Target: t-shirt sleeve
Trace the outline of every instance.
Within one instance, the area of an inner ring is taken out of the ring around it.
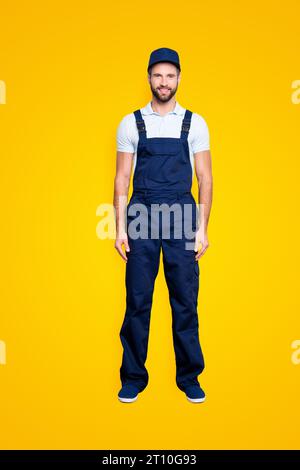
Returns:
[[[209,130],[206,122],[204,118],[197,113],[193,113],[192,120],[193,118],[193,138],[191,143],[192,149],[194,154],[198,152],[210,149],[210,141]]]
[[[121,152],[125,152],[134,153],[135,151],[134,145],[130,134],[128,128],[128,117],[130,116],[126,115],[121,121],[117,129],[117,138],[116,136],[117,144],[117,150]]]

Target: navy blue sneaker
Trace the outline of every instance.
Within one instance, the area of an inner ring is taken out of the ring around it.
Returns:
[[[187,399],[191,402],[195,403],[199,403],[204,402],[206,397],[204,392],[200,386],[201,385],[193,385],[186,387],[185,392]]]
[[[121,389],[118,394],[118,399],[122,402],[126,403],[130,403],[136,401],[138,397],[139,389],[133,385],[129,384],[125,384]]]

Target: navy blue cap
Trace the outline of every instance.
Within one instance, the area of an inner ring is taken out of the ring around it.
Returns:
[[[178,67],[180,71],[181,70],[179,58],[178,53],[174,50],[167,48],[160,48],[155,50],[151,53],[148,65],[148,71],[151,66],[157,63],[162,62],[168,62],[172,63]]]

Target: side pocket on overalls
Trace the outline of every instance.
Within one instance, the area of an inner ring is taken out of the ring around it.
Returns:
[[[199,287],[200,271],[199,262],[198,260],[194,260],[193,279],[193,285],[194,289],[193,290],[195,307],[197,308],[198,300]]]

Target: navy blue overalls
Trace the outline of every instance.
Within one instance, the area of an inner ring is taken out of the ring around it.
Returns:
[[[199,265],[193,249],[186,249],[186,242],[194,242],[196,237],[187,239],[184,233],[181,239],[174,236],[175,217],[171,219],[171,235],[165,239],[162,235],[162,223],[160,218],[157,237],[133,238],[127,231],[130,250],[127,254],[128,260],[126,266],[126,311],[120,334],[123,350],[122,364],[120,370],[122,385],[133,384],[141,391],[147,386],[149,378],[145,363],[147,357],[150,317],[155,280],[158,273],[161,249],[163,254],[164,272],[169,292],[169,298],[172,311],[172,330],[176,364],[176,384],[183,392],[188,385],[198,384],[197,377],[204,369],[204,360],[199,340],[199,327],[197,310],[199,283]],[[188,204],[192,209],[192,219],[193,233],[198,226],[196,203],[191,193],[192,181],[192,168],[189,155],[188,136],[192,115],[192,111],[186,110],[183,119],[180,138],[166,137],[147,138],[146,127],[140,109],[134,112],[139,135],[136,164],[133,181],[133,192],[127,207],[127,225],[135,219],[136,215],[130,215],[130,208],[137,203],[142,204],[147,208],[146,217],[149,221],[148,232],[151,236],[151,204],[165,204],[169,206],[175,203],[180,205],[184,214],[183,205]]]

